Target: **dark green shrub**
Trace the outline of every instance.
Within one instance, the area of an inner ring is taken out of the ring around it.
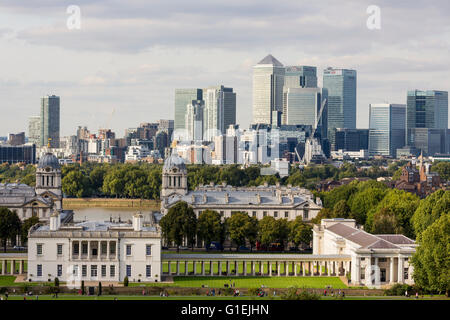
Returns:
[[[98,294],[99,296],[102,295],[102,286],[101,282],[99,282],[98,289]]]
[[[124,287],[128,287],[129,283],[129,280],[127,276],[124,278],[124,279],[123,283]]]

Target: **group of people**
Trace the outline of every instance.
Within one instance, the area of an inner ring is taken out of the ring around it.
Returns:
[[[168,297],[169,295],[167,291],[161,291],[160,293],[160,297]]]
[[[216,294],[216,292],[214,288],[212,289],[210,289],[208,290],[206,295],[209,296],[215,296]],[[219,297],[221,295],[221,291],[219,288],[218,293]]]
[[[327,296],[327,294],[330,294],[330,296],[335,296],[335,293],[331,286],[328,286],[324,291],[324,296]],[[345,297],[345,292],[342,290],[340,288],[336,294],[336,296],[341,297],[339,296]],[[330,290],[331,288],[331,291],[326,291],[328,290],[326,289]]]

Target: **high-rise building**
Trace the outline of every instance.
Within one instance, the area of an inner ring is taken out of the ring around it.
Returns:
[[[332,150],[335,150],[335,145],[334,128],[341,128],[356,129],[356,102],[357,80],[357,75],[356,70],[326,68],[323,73],[323,87],[328,90],[328,138],[330,141]]]
[[[185,129],[185,117],[188,104],[191,104],[193,100],[202,100],[203,90],[198,88],[194,89],[193,87],[189,89],[175,89],[175,113],[174,128],[175,130],[180,129]]]
[[[229,125],[234,125],[236,122],[236,93],[234,93],[232,88],[227,88],[222,85],[220,86],[210,87],[203,90],[203,99],[205,102],[205,113],[204,117],[205,123],[204,129],[206,134],[205,139],[212,141],[214,136],[224,134]]]
[[[410,142],[409,147],[412,147],[413,149],[420,150],[424,156],[434,156],[437,154],[448,154],[450,151],[449,149],[450,131],[449,129],[443,129],[421,128],[409,128],[408,133],[410,138]]]
[[[326,89],[316,88],[300,88],[302,87],[289,88],[285,87],[283,91],[284,96],[283,101],[283,124],[292,125],[311,125],[314,129],[317,121],[317,133],[320,133],[322,138],[326,138],[327,134],[327,104],[326,100],[328,95]],[[321,107],[324,101],[324,109],[318,120]]]
[[[273,112],[282,112],[284,78],[285,70],[282,64],[270,54],[253,67],[253,124],[272,124]]]
[[[25,144],[25,133],[23,132],[19,132],[21,133],[13,134],[9,134],[8,143],[9,145],[13,146],[17,146]]]
[[[317,87],[317,68],[310,66],[285,66],[284,87],[287,88],[295,88],[299,87],[306,88],[313,88]]]
[[[335,142],[336,150],[351,151],[369,150],[368,144],[369,138],[369,129],[349,129],[337,128],[335,134]]]
[[[40,137],[41,131],[40,127],[41,123],[40,116],[32,116],[29,118],[28,133],[28,142],[32,144],[40,145]]]
[[[46,146],[49,142],[51,148],[59,148],[60,138],[60,97],[53,95],[41,98],[41,125],[40,146]]]
[[[203,100],[194,100],[189,104],[187,106],[187,110],[185,114],[185,127],[187,131],[188,137],[189,140],[199,142],[203,140],[204,126],[204,111],[205,105]]]
[[[406,105],[400,104],[370,104],[369,109],[369,154],[396,157],[396,150],[403,147],[405,145],[406,111]]]
[[[407,96],[407,115],[406,113],[407,121],[407,145],[414,146],[413,136],[411,130],[415,128],[444,129],[448,129],[448,91],[438,91],[432,90],[428,91],[414,90],[412,91],[408,91]]]

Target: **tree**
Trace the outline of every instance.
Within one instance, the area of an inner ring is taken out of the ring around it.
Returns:
[[[387,191],[386,187],[382,188],[374,187],[370,187],[354,194],[349,201],[350,209],[351,207],[350,217],[356,220],[357,223],[364,226],[367,216],[368,211],[379,204],[378,203],[385,197]]]
[[[37,216],[33,216],[24,220],[21,227],[21,243],[24,244],[27,242],[29,229],[36,224],[39,223],[39,219]]]
[[[333,218],[334,216],[333,210],[332,210],[328,208],[322,208],[319,212],[316,217],[311,220],[312,223],[315,224],[320,224],[322,219],[326,219]]]
[[[445,181],[446,181],[450,180],[450,163],[448,162],[438,162],[431,167],[431,171],[436,172],[439,174],[441,179]]]
[[[223,223],[222,223],[220,214],[216,211],[210,210],[204,210],[199,216],[197,223],[197,229],[198,238],[204,242],[206,249],[208,252],[211,242],[215,240],[221,243],[225,242],[224,241],[224,231],[225,231]]]
[[[194,212],[192,208],[188,206],[187,202],[181,201],[183,202],[179,202],[169,209],[167,214],[161,219],[160,224],[163,236],[168,242],[172,242],[176,244],[177,248],[177,253],[179,250],[179,246],[181,246],[185,238],[186,242],[193,247],[195,243],[195,238],[197,230],[197,220]]]
[[[412,260],[414,268],[414,280],[417,285],[428,290],[442,292],[449,296],[450,282],[450,213],[445,213],[418,236],[418,246]]]
[[[419,205],[412,218],[412,222],[416,235],[418,235],[422,232],[442,215],[446,213],[450,212],[450,191],[438,190],[424,199],[421,200]]]
[[[312,230],[311,226],[307,224],[303,221],[301,216],[297,216],[295,220],[291,222],[290,221],[290,225],[289,240],[294,243],[297,248],[301,243],[309,245],[312,239]]]
[[[18,235],[21,233],[21,223],[20,219],[15,211],[14,212],[4,207],[0,207],[0,238],[3,242],[4,253],[6,251],[6,247],[8,239],[13,243],[15,243],[16,237]]]
[[[288,240],[290,231],[289,224],[287,219],[278,219],[278,220],[271,216],[267,216],[260,220],[258,225],[259,229],[259,237],[260,241],[263,245],[268,246],[272,243],[276,243],[278,242],[284,244],[284,242]]]
[[[403,230],[397,219],[394,212],[393,212],[388,208],[381,208],[374,216],[373,227],[372,232],[376,234],[401,234]]]
[[[253,219],[249,217],[247,213],[241,212],[234,212],[230,218],[228,218],[226,222],[227,226],[227,231],[229,235],[231,241],[233,241],[236,245],[238,251],[240,246],[245,245],[247,239],[254,239],[256,238],[255,234],[257,233],[257,228],[255,224]]]
[[[339,200],[335,205],[333,209],[333,213],[334,217],[339,218],[348,218],[350,214],[350,208],[348,205],[346,200]]]
[[[91,195],[91,190],[89,186],[90,182],[88,177],[83,174],[80,170],[74,170],[69,172],[66,176],[63,177],[62,182],[62,191],[68,196],[81,198]]]

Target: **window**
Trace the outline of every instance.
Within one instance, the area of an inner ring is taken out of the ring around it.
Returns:
[[[37,276],[40,277],[42,276],[42,266],[43,265],[39,264],[37,266]]]
[[[365,258],[363,257],[360,258],[361,261],[365,261]]]
[[[151,247],[153,246],[149,245],[146,245],[146,255],[149,256],[151,255]]]
[[[98,249],[97,248],[93,248],[92,250],[92,254],[93,256],[97,256],[98,254]]]
[[[79,255],[79,244],[77,243],[75,243],[73,249],[73,254],[75,255]]]
[[[106,277],[106,265],[102,265],[101,268],[101,275],[102,277]]]
[[[110,277],[115,277],[115,265],[111,265],[110,268]]]
[[[266,217],[267,215],[267,211],[263,211],[263,217]]]
[[[289,212],[287,211],[285,211],[285,218],[288,218],[289,216]]]
[[[82,246],[82,254],[87,254],[88,252],[88,245],[87,243],[83,243]]]
[[[37,244],[37,255],[42,255],[43,250],[42,249],[42,244]]]
[[[127,277],[131,277],[131,265],[126,265],[126,275]]]
[[[111,242],[110,245],[110,255],[115,255],[116,251],[116,242]]]
[[[253,217],[256,217],[257,213],[256,211],[253,211],[252,214]]]
[[[62,244],[57,244],[57,255],[62,255],[62,246],[63,248]]]
[[[404,268],[404,279],[407,280],[408,278],[408,268]]]
[[[223,217],[224,215],[224,211],[220,211],[220,216]]]
[[[62,265],[57,265],[57,276],[60,277],[62,276]]]
[[[146,277],[151,277],[151,265],[146,265]]]
[[[106,242],[102,242],[101,245],[101,253],[102,255],[107,254],[107,244]]]
[[[387,258],[379,258],[379,262],[387,262]]]
[[[361,268],[360,272],[360,276],[361,280],[364,280],[365,278],[365,268]]]
[[[308,210],[303,210],[303,220],[308,220]]]
[[[91,265],[91,277],[97,277],[97,265]]]
[[[82,277],[86,277],[87,275],[87,265],[82,265]]]
[[[277,218],[278,216],[278,211],[274,211],[274,217]]]
[[[126,255],[129,256],[131,255],[131,245],[126,245]]]
[[[76,278],[77,277],[79,273],[78,269],[78,265],[73,265],[73,274]]]

